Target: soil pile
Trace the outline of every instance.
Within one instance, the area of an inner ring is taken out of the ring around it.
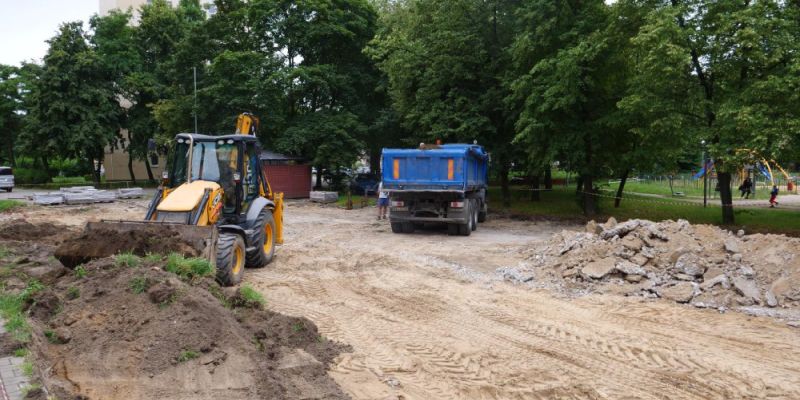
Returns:
[[[256,302],[241,301],[243,294],[222,289],[210,279],[190,284],[158,268],[158,264],[146,264],[136,267],[118,267],[107,257],[85,265],[86,275],[67,274],[34,296],[28,312],[33,319],[35,353],[45,385],[57,398],[120,399],[148,399],[159,398],[182,399],[348,399],[327,374],[328,364],[346,347],[320,337],[314,324],[305,319],[290,317],[261,309]]]
[[[583,232],[563,232],[554,236],[544,247],[530,251],[531,266],[526,270],[505,271],[506,278],[522,281],[528,280],[580,294],[592,292],[615,293],[632,296],[659,297],[682,303],[690,303],[698,307],[710,307],[722,309],[737,306],[800,307],[800,239],[777,235],[745,235],[741,230],[736,234],[709,225],[692,225],[684,220],[655,223],[639,219],[618,223],[612,219],[603,225],[590,221]]]
[[[146,226],[141,224],[136,230],[121,231],[107,228],[88,229],[78,235],[64,241],[55,251],[55,257],[70,269],[94,259],[112,256],[119,253],[128,252],[141,256],[149,254],[166,254],[174,252],[190,257],[199,256],[204,247],[204,243],[195,243],[169,226],[159,225]]]
[[[49,238],[66,233],[71,233],[63,226],[56,225],[49,223],[43,223],[33,224],[23,219],[16,219],[3,223],[0,227],[0,239],[5,240],[28,241],[34,241]]]

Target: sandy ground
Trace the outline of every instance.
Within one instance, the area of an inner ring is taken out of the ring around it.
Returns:
[[[330,375],[355,399],[799,399],[800,391],[800,330],[768,318],[703,310],[659,300],[592,295],[573,300],[548,290],[535,290],[503,281],[494,271],[500,267],[520,267],[527,261],[522,252],[563,229],[580,228],[552,223],[490,220],[470,237],[451,237],[439,230],[428,230],[409,235],[392,235],[387,222],[374,220],[374,209],[348,211],[291,201],[286,209],[286,243],[278,248],[276,260],[267,268],[247,271],[244,280],[263,292],[272,310],[311,319],[325,337],[351,345],[355,352],[338,357]],[[76,226],[89,219],[139,219],[146,209],[146,199],[100,205],[26,208],[22,213],[30,222],[58,222]],[[15,213],[0,216],[3,220],[21,216]]]
[[[392,234],[387,223],[374,221],[373,210],[347,211],[294,203],[286,212],[286,243],[279,248],[277,261],[265,270],[249,270],[245,279],[262,291],[275,311],[307,317],[315,322],[324,336],[353,345],[354,353],[341,357],[331,374],[356,399],[402,398],[407,399],[664,399],[800,398],[800,330],[763,318],[698,309],[660,301],[608,296],[591,296],[569,299],[499,281],[492,272],[497,268],[525,263],[520,251],[566,227],[554,224],[490,220],[470,237],[450,237],[439,231],[427,231],[411,235]]]

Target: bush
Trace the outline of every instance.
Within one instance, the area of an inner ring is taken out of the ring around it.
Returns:
[[[84,176],[59,176],[52,178],[52,183],[58,184],[71,185],[80,185],[89,183]]]
[[[20,201],[14,200],[0,200],[0,212],[4,212],[7,211],[24,206],[25,204],[26,203]]]
[[[12,170],[14,175],[16,184],[40,184],[47,183],[51,180],[46,171],[41,170],[37,169],[17,167]]]
[[[192,280],[207,276],[212,276],[215,272],[215,268],[207,259],[201,258],[188,258],[176,253],[172,253],[168,255],[165,270],[173,273],[185,280]]]
[[[125,253],[122,253],[115,256],[114,262],[115,266],[136,267],[139,265],[140,261],[139,257],[129,252]]]

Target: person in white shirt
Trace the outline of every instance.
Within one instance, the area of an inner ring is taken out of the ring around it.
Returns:
[[[389,193],[383,190],[383,184],[381,181],[378,186],[378,220],[387,218],[387,215],[389,203]]]

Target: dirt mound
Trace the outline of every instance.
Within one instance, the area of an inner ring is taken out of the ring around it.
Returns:
[[[33,298],[32,309],[36,360],[47,375],[42,377],[47,389],[58,398],[177,399],[348,399],[327,374],[328,364],[347,347],[324,339],[310,321],[255,308],[228,308],[234,294],[226,292],[210,279],[191,285],[151,264],[134,267],[115,267],[111,259],[100,259],[87,264],[85,277],[66,275]]]
[[[0,239],[5,240],[30,241],[36,241],[42,239],[48,238],[65,233],[66,227],[49,223],[43,223],[33,224],[23,219],[17,219],[3,223],[0,227]]]
[[[122,231],[102,228],[87,230],[78,235],[64,241],[55,251],[55,256],[64,266],[71,268],[97,258],[101,258],[124,252],[129,252],[141,256],[149,254],[165,254],[176,252],[186,256],[199,256],[201,251],[196,245],[185,239],[183,235],[168,226],[157,225],[151,226],[143,225],[136,230]]]
[[[603,226],[593,222],[588,223],[584,232],[563,232],[555,236],[543,246],[530,251],[531,267],[520,270],[502,271],[507,279],[526,282],[531,281],[550,287],[556,286],[568,292],[580,294],[592,292],[615,293],[631,296],[659,297],[697,306],[724,309],[737,306],[800,307],[800,239],[777,235],[746,235],[741,231],[736,234],[709,225],[692,225],[683,220],[657,223],[644,220],[634,220],[618,223],[612,219]]]

